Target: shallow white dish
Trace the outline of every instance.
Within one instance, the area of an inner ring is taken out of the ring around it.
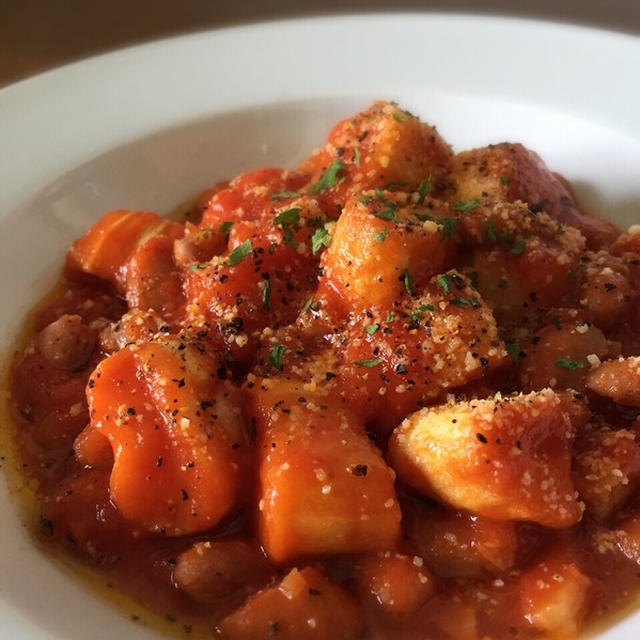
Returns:
[[[506,140],[521,141],[540,153],[550,167],[575,182],[582,200],[624,224],[640,223],[640,93],[634,83],[640,64],[640,38],[554,24],[487,18],[426,14],[346,17],[279,22],[197,34],[127,49],[55,70],[0,91],[0,219],[1,255],[0,353],[6,362],[23,315],[56,280],[67,247],[92,221],[109,208],[126,207],[167,212],[203,188],[248,168],[267,165],[292,166],[324,137],[330,124],[379,98],[394,99],[436,126],[457,149]],[[138,640],[157,637],[157,633],[132,622],[122,613],[85,591],[84,587],[32,545],[17,517],[8,491],[2,482],[0,544],[0,628],[2,637],[20,639],[106,640],[117,637]],[[602,639],[635,640],[640,631],[640,612],[602,634]]]

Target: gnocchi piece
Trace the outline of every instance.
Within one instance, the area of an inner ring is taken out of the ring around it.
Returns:
[[[456,187],[455,198],[462,202],[477,199],[502,200],[510,202],[523,201],[535,212],[544,211],[564,225],[575,227],[584,235],[590,247],[599,247],[614,240],[619,233],[619,229],[610,221],[585,213],[578,206],[568,184],[558,176],[550,171],[538,155],[521,144],[507,142],[459,153],[454,157],[452,174]]]
[[[405,614],[417,611],[434,595],[436,588],[436,581],[419,556],[411,556],[389,551],[365,558],[358,568],[358,581],[362,592],[373,602],[375,607],[385,613],[393,615]]]
[[[546,638],[557,640],[574,637],[588,610],[591,594],[591,579],[583,573],[565,550],[553,550],[521,575],[519,586],[524,619],[536,630],[543,633]]]
[[[320,554],[364,553],[393,547],[400,532],[400,510],[394,486],[394,473],[386,465],[379,450],[369,440],[359,419],[340,404],[322,393],[281,378],[255,380],[251,390],[252,412],[258,434],[259,452],[259,501],[258,528],[261,541],[271,559],[279,563],[300,556]]]
[[[83,273],[93,275],[108,281],[115,285],[122,291],[126,274],[125,266],[136,250],[152,237],[162,235],[175,239],[182,236],[184,228],[181,224],[162,218],[155,213],[125,210],[117,210],[108,213],[92,226],[84,236],[75,241],[67,255],[66,266],[67,272],[72,274]]]
[[[596,366],[608,356],[610,346],[604,334],[599,328],[581,320],[562,320],[559,315],[554,317],[555,323],[538,330],[533,337],[521,345],[520,381],[525,389],[534,390],[549,387],[557,390],[572,389],[580,392],[585,390],[585,383],[591,367]]]
[[[219,367],[215,359],[200,351],[196,345],[173,338],[124,348],[101,362],[90,377],[87,392],[92,425],[107,439],[113,451],[114,461],[110,479],[111,498],[122,514],[145,529],[175,536],[203,531],[215,525],[239,503],[248,461],[245,428],[239,409],[239,399],[232,387],[211,377]]]
[[[576,432],[576,417],[585,410],[581,403],[569,396],[562,397],[548,388],[539,392],[502,397],[499,393],[492,399],[454,403],[421,410],[405,420],[394,432],[389,445],[390,460],[399,477],[411,486],[454,507],[499,520],[525,520],[556,528],[568,528],[581,519],[583,507],[577,500],[571,476],[571,451]]]
[[[636,440],[636,435],[633,431],[626,429],[615,430],[606,426],[590,429],[577,441],[574,453],[574,482],[581,499],[586,505],[586,511],[598,520],[606,520],[623,506],[640,484],[640,445]]]
[[[640,407],[640,357],[630,357],[605,361],[595,368],[589,371],[586,381],[587,388],[602,396],[608,397],[620,404]]]
[[[316,569],[308,567],[299,570],[295,567],[275,586],[265,588],[239,608],[221,621],[217,629],[224,640],[252,640],[275,637],[281,640],[323,640],[330,638],[337,640],[357,640],[362,637],[364,629],[363,618],[355,599],[347,590],[333,583]]]
[[[457,219],[450,216],[447,206],[438,201],[429,199],[420,206],[406,194],[396,194],[378,191],[377,195],[373,192],[366,192],[358,197],[348,200],[332,234],[331,244],[323,255],[322,266],[324,276],[321,280],[320,296],[323,297],[323,289],[336,290],[348,312],[361,313],[366,309],[390,307],[393,302],[421,289],[432,276],[444,271],[450,266],[455,253],[454,235]]]
[[[409,192],[420,190],[439,196],[448,190],[452,153],[450,147],[440,136],[435,129],[393,103],[378,101],[365,111],[336,124],[330,133],[326,144],[302,163],[300,169],[313,176],[309,184],[310,191],[320,196],[325,203],[327,211],[338,211],[350,197],[371,189],[393,188]]]

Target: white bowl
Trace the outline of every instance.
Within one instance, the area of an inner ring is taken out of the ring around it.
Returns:
[[[539,152],[550,167],[573,181],[583,201],[625,225],[640,222],[640,92],[636,89],[640,61],[640,40],[629,36],[546,23],[466,16],[401,14],[285,21],[203,33],[126,49],[55,70],[0,91],[0,270],[3,274],[0,314],[0,351],[6,362],[25,313],[56,282],[67,246],[103,212],[118,206],[169,212],[200,189],[252,167],[278,165],[290,167],[322,141],[330,125],[378,98],[393,99],[435,125],[457,149],[506,140],[521,141]],[[85,640],[89,630],[93,640],[154,638],[157,633],[130,621],[124,614],[87,591],[86,586],[35,546],[21,523],[11,493],[3,485],[1,495],[0,636],[8,638]],[[604,639],[635,640],[640,632],[640,614],[634,614],[600,636]]]

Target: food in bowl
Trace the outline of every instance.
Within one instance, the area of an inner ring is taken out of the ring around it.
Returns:
[[[258,169],[203,192],[182,222],[135,210],[110,211],[69,248],[61,287],[35,313],[32,331],[12,370],[11,393],[17,444],[27,474],[38,483],[41,533],[55,551],[69,552],[103,572],[113,583],[191,632],[201,629],[225,639],[289,638],[402,639],[569,638],[628,605],[637,594],[640,556],[640,420],[640,342],[637,328],[640,281],[640,235],[581,210],[569,184],[521,144],[503,143],[455,154],[435,129],[393,103],[379,102],[334,126],[326,143],[293,170]]]

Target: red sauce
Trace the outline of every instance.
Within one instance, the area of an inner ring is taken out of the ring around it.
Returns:
[[[391,103],[375,103],[370,109],[335,125],[326,143],[295,171],[262,168],[205,191],[183,224],[136,211],[111,211],[74,244],[68,255],[63,292],[38,312],[28,346],[16,359],[11,378],[11,403],[19,452],[27,474],[39,482],[40,532],[54,552],[70,553],[102,572],[113,584],[176,623],[186,633],[199,628],[223,638],[453,639],[571,637],[630,606],[640,584],[640,421],[640,351],[637,330],[640,283],[640,237],[581,211],[568,183],[549,171],[537,156],[520,145],[507,143],[455,154],[434,129]]]

